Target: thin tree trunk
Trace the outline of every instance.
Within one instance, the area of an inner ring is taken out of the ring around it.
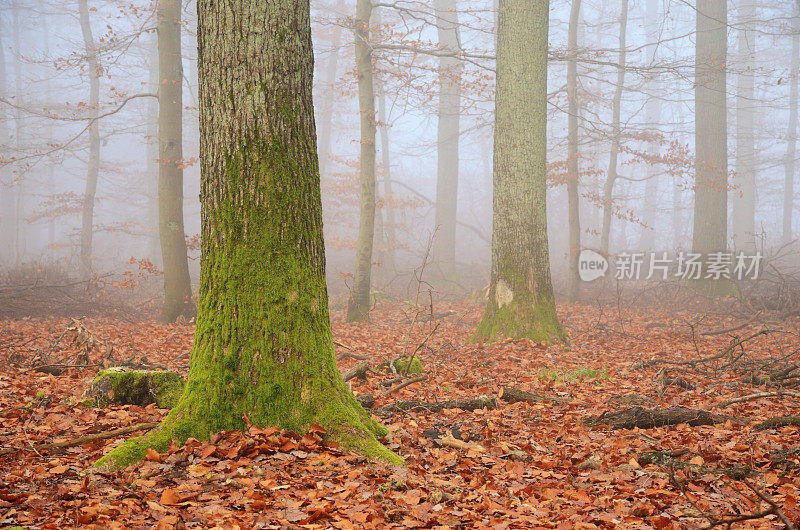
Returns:
[[[83,203],[82,216],[80,258],[80,278],[85,281],[91,276],[93,255],[92,250],[94,205],[98,181],[100,152],[99,125],[98,117],[99,113],[99,97],[100,69],[97,52],[90,21],[87,0],[78,0],[80,16],[80,22],[84,43],[90,82],[89,112],[88,117],[90,121],[89,130],[89,159]]]
[[[617,76],[616,84],[612,104],[612,137],[607,175],[603,190],[603,220],[601,232],[601,251],[606,255],[609,251],[609,242],[613,211],[613,192],[615,183],[618,176],[618,159],[620,146],[621,124],[621,100],[624,86],[626,61],[626,39],[628,8],[628,0],[622,0],[621,3]]]
[[[0,232],[0,245],[2,246],[0,255],[1,263],[8,266],[13,263],[14,228],[15,224],[14,181],[11,164],[2,168],[3,174],[0,178]],[[2,24],[2,18],[0,18],[0,93],[5,94],[7,89],[6,61],[5,46],[3,42],[3,36],[7,30]],[[7,147],[9,139],[8,118],[5,104],[0,106],[0,146]]]
[[[550,273],[546,205],[547,56],[548,44],[549,0],[500,0],[498,17],[497,64],[495,107],[492,267],[489,297],[483,318],[473,336],[474,340],[494,340],[504,337],[551,341],[564,340],[565,336],[556,314]]]
[[[579,258],[581,247],[580,205],[579,186],[580,182],[579,167],[579,132],[580,104],[578,97],[577,51],[578,47],[578,27],[580,19],[581,0],[572,0],[568,33],[567,91],[568,103],[568,174],[567,185],[568,207],[569,241],[569,261],[567,299],[570,303],[580,300],[581,282],[579,275]]]
[[[323,82],[325,98],[323,101],[319,139],[320,172],[323,178],[329,176],[331,133],[334,110],[336,103],[336,87],[335,85],[338,68],[339,50],[341,37],[341,29],[339,25],[335,25],[333,29],[332,46],[325,73],[325,77]]]
[[[147,205],[147,225],[149,237],[149,257],[157,267],[162,268],[159,234],[158,211],[159,146],[158,137],[158,119],[159,107],[158,100],[154,98],[148,98],[147,110],[146,181]],[[151,93],[157,94],[159,89],[158,56],[158,33],[151,35],[149,55],[150,64],[148,85]]]
[[[727,251],[728,246],[727,236],[728,224],[727,199],[728,171],[726,77],[727,55],[727,4],[725,0],[698,0],[696,10],[697,25],[695,77],[695,195],[692,252],[706,256]],[[693,287],[713,296],[730,294],[734,288],[729,279],[704,277],[691,282]]]
[[[217,431],[247,429],[247,422],[260,427],[276,426],[299,432],[321,425],[327,437],[364,454],[400,463],[400,459],[375,440],[388,432],[368,415],[347,389],[336,366],[328,311],[320,186],[312,96],[313,59],[309,2],[301,0],[241,0],[233,5],[212,0],[198,0],[198,40],[202,231],[200,305],[189,374],[182,397],[159,427],[146,436],[124,443],[96,464],[101,467],[119,468],[143,457],[148,446],[164,451],[172,439],[181,444],[190,436],[204,441]]]
[[[736,110],[736,175],[734,181],[738,189],[734,190],[733,203],[733,245],[738,250],[754,252],[756,247],[755,236],[755,142],[754,131],[755,111],[754,68],[755,39],[754,24],[756,13],[755,0],[740,0],[738,4],[738,62]]]
[[[162,321],[172,322],[180,316],[190,317],[195,313],[191,299],[191,283],[189,273],[183,214],[183,187],[182,116],[183,104],[182,100],[183,78],[181,40],[181,0],[159,0],[158,10],[159,102],[159,171],[158,188],[159,210],[159,230],[163,265],[165,294]]]
[[[395,254],[396,239],[395,224],[395,214],[392,202],[391,167],[388,115],[386,107],[386,95],[384,86],[379,80],[378,113],[378,117],[381,141],[380,145],[382,173],[383,193],[385,217],[383,228],[386,236],[385,241],[386,247],[384,268],[388,272],[396,271]]]
[[[358,97],[360,116],[361,145],[359,170],[360,176],[360,218],[354,277],[347,308],[347,322],[369,320],[371,280],[371,270],[374,234],[376,189],[375,169],[376,147],[375,98],[371,52],[369,41],[370,37],[370,22],[372,7],[370,0],[357,0],[355,27],[355,52],[358,76]]]
[[[785,174],[783,200],[783,242],[789,242],[792,238],[792,228],[795,163],[797,144],[798,114],[798,82],[800,66],[800,4],[793,26],[794,32],[792,43],[792,52],[791,69],[793,73],[790,80],[789,103],[789,122],[787,134],[787,150],[784,168]]]
[[[643,250],[652,250],[656,242],[656,235],[660,232],[656,226],[657,222],[659,183],[658,168],[652,161],[647,163],[644,205],[644,214],[643,219],[646,226],[642,227],[639,248]],[[660,17],[658,0],[646,0],[646,19],[645,24],[647,43],[647,54],[648,64],[652,65],[655,63],[659,40],[659,31]],[[656,74],[648,80],[648,95],[645,107],[646,120],[648,129],[654,133],[658,133],[661,117],[661,85]],[[659,153],[659,142],[654,138],[648,144],[648,155],[654,159]]]
[[[695,146],[696,152],[695,169],[696,173],[693,238],[693,251],[702,254],[725,251],[727,247],[727,138],[726,73],[727,51],[727,6],[725,0],[698,0],[696,12],[697,22],[695,79]]]
[[[436,234],[433,249],[433,258],[444,280],[453,280],[456,274],[455,259],[459,158],[460,120],[460,88],[463,65],[457,57],[441,56],[439,60],[439,86],[437,156],[437,183],[435,217]],[[438,31],[439,48],[457,54],[460,50],[459,24],[456,0],[434,0],[434,6]]]

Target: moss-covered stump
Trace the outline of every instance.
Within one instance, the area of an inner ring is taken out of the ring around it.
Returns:
[[[171,409],[176,405],[183,391],[184,381],[181,375],[175,372],[167,371],[151,371],[116,369],[101,370],[81,397],[83,403],[88,406],[104,407],[110,405],[123,405],[127,404],[145,406],[155,403],[159,408]]]
[[[423,373],[423,366],[421,360],[417,357],[413,357],[404,356],[394,361],[394,366],[398,373],[405,374],[413,374],[417,375]]]

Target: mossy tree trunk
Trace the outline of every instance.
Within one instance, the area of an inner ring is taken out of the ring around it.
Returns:
[[[698,0],[696,11],[697,33],[696,40],[695,87],[695,194],[693,236],[693,252],[705,254],[725,251],[727,247],[727,126],[726,84],[727,40],[727,6],[725,0]],[[717,286],[708,286],[714,290],[726,290],[719,281]]]
[[[463,64],[457,56],[460,50],[459,24],[456,0],[434,0],[434,4],[440,49],[452,52],[453,56],[443,55],[439,60],[439,85],[437,151],[437,180],[435,214],[435,223],[437,230],[433,247],[433,258],[444,281],[454,281],[456,272],[455,258],[459,165],[460,115],[461,106],[460,89]]]
[[[574,303],[580,299],[581,289],[581,281],[579,275],[579,258],[581,246],[579,179],[579,132],[580,104],[578,97],[577,53],[578,41],[578,25],[580,17],[581,0],[572,0],[568,33],[567,89],[568,105],[568,176],[567,185],[568,207],[569,241],[569,254],[567,300]]]
[[[159,103],[159,176],[158,180],[159,230],[162,254],[165,293],[162,320],[170,323],[180,316],[192,316],[195,311],[191,299],[191,283],[189,274],[183,215],[183,183],[182,116],[183,105],[182,98],[183,76],[181,42],[181,0],[158,0],[158,21]]]
[[[164,450],[172,438],[181,444],[189,436],[206,441],[214,432],[244,428],[243,414],[259,426],[275,425],[301,432],[315,423],[327,429],[331,438],[368,455],[401,461],[375,439],[387,431],[370,417],[345,386],[335,364],[328,309],[319,174],[312,100],[313,59],[309,0],[242,0],[234,4],[202,0],[198,1],[198,20],[202,242],[200,305],[189,374],[182,397],[159,428],[112,451],[97,465],[118,467],[142,457],[148,446]]]
[[[564,339],[564,334],[556,314],[550,273],[546,209],[546,125],[549,0],[500,0],[498,17],[496,107],[494,142],[494,173],[492,263],[489,298],[483,318],[473,336],[473,340],[493,340],[504,337],[552,341]]]
[[[90,95],[88,104],[89,134],[89,157],[86,181],[82,207],[82,219],[80,243],[80,278],[85,281],[90,277],[92,269],[92,251],[94,206],[99,172],[100,145],[98,115],[99,111],[99,95],[100,69],[96,47],[93,37],[87,0],[79,0],[79,16],[88,67],[87,71],[90,79]]]
[[[357,0],[356,15],[354,22],[355,51],[358,79],[358,98],[360,117],[360,161],[359,165],[360,183],[360,217],[354,276],[347,307],[346,318],[348,322],[369,320],[372,258],[375,222],[376,182],[375,171],[376,149],[375,97],[370,39],[370,21],[372,10],[371,0]]]

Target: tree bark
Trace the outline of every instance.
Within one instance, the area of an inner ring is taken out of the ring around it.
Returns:
[[[370,22],[372,7],[370,0],[357,0],[355,27],[355,51],[358,79],[358,98],[360,115],[361,146],[359,167],[360,181],[360,218],[353,283],[348,301],[346,318],[348,322],[369,320],[371,281],[371,272],[375,219],[376,186],[375,171],[376,148],[375,97],[370,40]]]
[[[752,252],[756,251],[755,230],[755,141],[754,132],[755,110],[754,70],[755,38],[754,24],[756,13],[755,0],[740,0],[738,4],[738,62],[736,110],[736,174],[734,180],[736,187],[733,198],[733,245],[738,250]]]
[[[458,190],[460,125],[460,88],[463,65],[459,58],[452,56],[441,56],[439,60],[439,91],[438,114],[437,155],[437,180],[435,222],[437,228],[433,248],[433,258],[444,281],[454,280],[456,272],[455,263],[456,229]],[[460,50],[459,24],[456,0],[434,0],[434,7],[438,32],[439,48],[458,54]]]
[[[158,130],[159,134],[159,176],[158,180],[159,230],[163,266],[165,298],[161,317],[164,322],[174,322],[179,316],[192,317],[195,311],[191,298],[191,282],[189,273],[183,214],[183,161],[182,143],[183,77],[181,39],[181,0],[159,0],[158,16],[159,100]]]
[[[785,172],[783,200],[783,242],[790,242],[792,237],[793,199],[794,189],[795,161],[797,149],[798,111],[798,82],[800,66],[800,3],[793,25],[794,31],[792,45],[792,54],[791,69],[793,74],[790,80],[789,103],[789,121],[787,135],[787,152],[784,166]]]
[[[492,261],[489,298],[482,320],[473,336],[474,340],[494,340],[504,337],[549,341],[564,340],[565,336],[556,314],[550,273],[546,207],[546,152],[547,68],[549,0],[500,0],[498,18],[496,95],[495,99],[494,168]]]
[[[570,302],[576,302],[580,300],[581,282],[579,275],[579,259],[581,247],[580,203],[579,188],[580,181],[579,168],[579,132],[580,104],[578,97],[577,53],[578,43],[578,26],[580,18],[581,0],[573,0],[570,13],[568,35],[568,50],[569,60],[567,67],[568,126],[568,176],[567,185],[568,207],[569,241],[569,261],[567,299]]]
[[[624,86],[626,61],[626,40],[628,9],[628,0],[622,0],[621,4],[617,76],[612,105],[612,135],[607,175],[603,190],[603,221],[601,231],[601,251],[606,255],[609,251],[610,232],[613,213],[613,192],[615,183],[618,176],[618,159],[620,147],[621,123],[621,103]]]
[[[344,384],[335,362],[328,308],[319,170],[312,98],[313,59],[309,0],[242,0],[232,4],[209,0],[198,0],[198,39],[202,232],[200,304],[191,363],[184,394],[157,430],[115,449],[95,465],[102,468],[123,466],[142,457],[149,446],[164,451],[172,438],[181,443],[190,437],[207,441],[214,432],[246,428],[246,421],[262,427],[274,425],[301,433],[316,423],[327,430],[328,437],[350,448],[397,463],[402,461],[375,439],[387,432],[362,408]]]
[[[693,251],[702,254],[725,251],[727,247],[727,147],[726,82],[727,40],[727,6],[725,0],[698,0],[696,11],[697,34],[696,41],[695,86],[695,193],[693,239]],[[724,289],[722,285],[715,286],[702,281],[709,284],[709,288]]]
[[[90,21],[87,0],[78,0],[80,24],[82,32],[88,68],[87,72],[90,80],[90,95],[88,104],[89,134],[89,158],[84,196],[83,200],[81,234],[80,257],[80,279],[85,280],[90,278],[92,271],[92,262],[93,254],[92,250],[94,206],[99,172],[100,149],[99,128],[99,88],[101,72],[97,52]]]

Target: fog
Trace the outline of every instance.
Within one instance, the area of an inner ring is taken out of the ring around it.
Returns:
[[[7,274],[27,269],[57,268],[65,278],[81,278],[82,227],[87,205],[87,175],[91,173],[92,127],[97,126],[99,162],[91,222],[90,277],[119,278],[124,271],[142,272],[128,260],[148,260],[162,269],[158,229],[158,57],[155,6],[149,2],[87,1],[88,18],[97,58],[98,104],[91,103],[92,65],[78,2],[4,0],[0,8],[0,261]],[[547,116],[547,217],[551,267],[557,297],[565,296],[570,249],[567,181],[577,181],[581,249],[591,249],[609,257],[640,251],[676,253],[693,249],[697,135],[719,136],[718,132],[695,130],[696,84],[708,82],[696,75],[697,13],[693,2],[667,0],[583,1],[576,24],[577,42],[569,45],[570,3],[554,0],[550,7]],[[464,296],[487,288],[491,260],[496,6],[489,2],[426,2],[404,1],[373,4],[370,41],[376,130],[376,212],[371,291],[405,296],[423,263],[441,295]],[[728,3],[725,84],[727,183],[726,243],[730,251],[758,249],[766,255],[793,241],[798,229],[796,192],[792,186],[797,173],[798,4],[792,2],[760,3],[744,0]],[[315,62],[314,99],[321,177],[329,291],[334,300],[344,300],[352,284],[360,220],[359,160],[362,140],[353,27],[355,1],[311,2]],[[197,288],[199,273],[200,193],[196,11],[194,2],[182,3],[183,124],[183,216],[193,288]],[[568,63],[576,65],[577,176],[569,166],[570,85]],[[437,198],[455,194],[452,184],[438,183],[449,168],[457,183],[455,213],[441,206],[437,224]],[[455,219],[454,263],[436,243],[446,232]],[[456,100],[457,116],[440,104],[445,93]],[[442,41],[455,35],[456,49]],[[603,242],[604,211],[609,235]]]

